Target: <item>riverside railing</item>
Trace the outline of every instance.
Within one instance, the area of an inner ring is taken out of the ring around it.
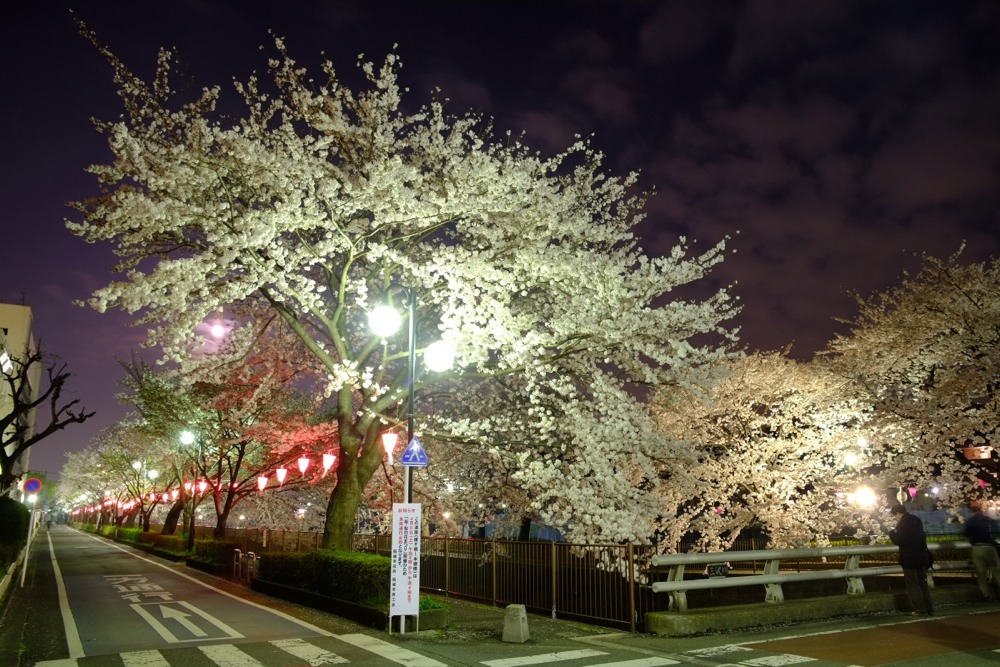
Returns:
[[[653,567],[669,567],[667,580],[653,583],[651,587],[655,593],[668,593],[670,597],[669,610],[682,612],[688,609],[687,593],[691,591],[762,585],[765,589],[765,602],[784,602],[783,584],[830,579],[846,579],[846,593],[856,595],[865,594],[863,578],[902,574],[899,564],[882,564],[899,551],[896,545],[860,545],[853,546],[798,549],[743,551],[657,555],[651,558]],[[933,572],[968,570],[971,566],[967,559],[956,559],[956,554],[967,553],[971,546],[967,541],[931,542],[927,546],[935,556],[935,563],[928,575],[928,584],[933,587]],[[727,570],[733,563],[754,564],[754,573],[729,576]],[[700,566],[709,574],[708,578],[685,579],[687,566]],[[761,574],[755,572],[757,564],[762,564]],[[838,561],[843,561],[843,567],[836,570]]]

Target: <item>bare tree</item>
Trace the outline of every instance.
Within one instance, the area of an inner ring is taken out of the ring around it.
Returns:
[[[10,365],[2,369],[2,378],[9,400],[0,405],[0,475],[0,495],[5,494],[15,481],[14,464],[24,452],[34,445],[70,424],[84,422],[95,414],[77,406],[79,398],[64,403],[62,392],[71,375],[66,369],[66,365],[47,361],[40,346],[21,359],[11,358]],[[46,385],[36,398],[32,398],[30,379],[39,366],[44,366],[47,377]],[[33,410],[37,419],[31,419]]]

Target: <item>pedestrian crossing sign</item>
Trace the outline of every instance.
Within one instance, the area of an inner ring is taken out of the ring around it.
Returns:
[[[402,456],[400,462],[403,466],[414,467],[427,467],[429,463],[426,453],[418,437],[414,436],[407,447]]]

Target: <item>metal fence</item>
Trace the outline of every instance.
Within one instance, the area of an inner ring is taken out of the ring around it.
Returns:
[[[583,545],[553,542],[528,542],[455,538],[424,538],[421,543],[421,588],[426,591],[499,605],[522,604],[529,610],[561,618],[572,619],[634,631],[646,612],[655,610],[658,601],[647,584],[645,574],[649,570],[652,548],[629,545]],[[356,535],[351,546],[355,550],[390,555],[391,536]]]

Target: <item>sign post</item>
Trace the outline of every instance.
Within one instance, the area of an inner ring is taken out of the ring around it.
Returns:
[[[393,617],[400,616],[400,632],[405,634],[406,616],[416,616],[416,629],[419,630],[420,560],[421,519],[422,506],[418,503],[393,503],[393,510],[390,596],[390,633],[392,629]]]

